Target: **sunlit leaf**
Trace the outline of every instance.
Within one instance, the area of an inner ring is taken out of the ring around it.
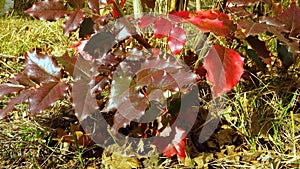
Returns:
[[[25,89],[25,87],[21,85],[17,85],[8,83],[6,84],[0,84],[0,98],[1,98],[5,95],[7,94],[14,93],[18,92],[24,89]]]
[[[196,11],[195,13],[191,13],[189,18],[186,20],[188,21],[196,26],[202,31],[205,32],[212,32],[219,36],[229,36],[231,32],[235,30],[235,26],[233,23],[233,22],[227,14],[219,12],[218,10],[209,10],[207,11]]]
[[[64,22],[63,31],[65,33],[72,32],[76,30],[80,25],[83,22],[85,15],[83,11],[84,10],[78,10],[74,11],[66,17],[66,21]]]
[[[80,121],[82,121],[92,113],[96,111],[98,109],[98,105],[96,99],[96,93],[101,91],[104,87],[107,84],[108,80],[105,76],[101,76],[97,77],[98,74],[95,68],[93,67],[91,62],[85,60],[81,57],[79,56],[74,69],[73,76],[74,81],[72,85],[72,91],[71,95],[74,109],[75,109],[75,114]],[[98,68],[101,69],[101,66]],[[103,69],[101,73],[103,73]],[[106,70],[109,71],[110,69]],[[95,70],[95,72],[92,71]]]
[[[67,8],[61,1],[55,0],[47,0],[45,1],[37,2],[30,8],[25,11],[25,13],[30,14],[28,15],[41,19],[39,20],[44,20],[53,21],[58,20],[58,19],[63,17],[68,13]]]
[[[232,49],[227,48],[223,47],[222,46],[217,44],[212,47],[207,55],[204,63],[204,67],[207,71],[207,75],[206,76],[207,80],[213,84],[212,90],[215,97],[216,97],[229,91],[239,82],[242,75],[244,71],[243,67],[244,63],[244,59],[240,56],[241,55]]]
[[[67,84],[63,82],[48,82],[50,83],[42,84],[39,88],[35,89],[34,93],[31,97],[30,95],[29,104],[30,105],[29,110],[32,116],[33,114],[39,113],[44,110],[48,108],[54,104],[57,100],[64,98],[67,93],[68,88],[69,88],[68,84]]]
[[[100,0],[88,0],[88,5],[91,10],[95,13],[99,13],[100,5]]]
[[[96,101],[96,96],[92,92],[91,87],[89,84],[90,81],[89,81],[85,79],[81,79],[74,82],[73,83],[71,96],[72,96],[73,107],[75,110],[75,114],[79,121],[82,121],[87,118],[90,114],[94,112],[98,109],[98,105]]]
[[[171,22],[161,17],[161,18],[158,19],[154,25],[154,34],[156,38],[163,38],[167,36],[168,36],[169,33],[172,28],[173,27]]]
[[[177,27],[174,28],[173,27],[168,38],[168,46],[172,53],[172,54],[176,55],[180,53],[185,45],[187,38],[185,30],[181,28]]]
[[[157,21],[157,17],[154,17],[148,14],[145,15],[139,19],[138,27],[139,26],[141,28],[145,28],[149,26]]]
[[[33,81],[28,78],[27,75],[24,74],[24,72],[21,74],[14,74],[8,81],[14,84],[18,84],[28,87],[35,87],[36,85]]]
[[[61,68],[60,68],[55,59],[53,59],[50,55],[38,53],[35,51],[31,52],[27,52],[25,56],[25,62],[24,66],[25,66],[24,72],[29,78],[38,83],[43,83],[51,81],[57,81],[61,78],[62,74]]]
[[[186,157],[186,153],[184,147],[185,149],[186,141],[186,132],[180,128],[176,127],[175,130],[176,133],[173,139],[169,145],[164,149],[163,153],[166,157],[170,158],[175,155],[176,155],[180,158],[184,158]]]
[[[0,110],[0,119],[2,119],[6,117],[7,113],[13,110],[14,110],[15,107],[14,106],[18,104],[21,104],[28,101],[28,99],[34,92],[34,90],[32,89],[27,89],[29,90],[25,90],[21,92],[20,93],[20,94],[16,96],[16,97],[9,100],[8,104],[5,108]]]

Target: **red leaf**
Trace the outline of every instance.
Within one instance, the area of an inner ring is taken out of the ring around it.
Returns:
[[[170,16],[173,17],[171,16],[176,16],[176,18],[179,18],[188,19],[189,17],[190,12],[188,11],[182,11],[176,12],[178,11],[173,11],[171,12],[170,12],[168,16],[170,17]],[[169,19],[173,20],[171,18]]]
[[[124,6],[126,2],[126,0],[119,0],[120,2],[120,6],[123,7],[124,7]]]
[[[53,21],[57,20],[60,18],[64,17],[67,13],[67,8],[61,1],[57,0],[45,0],[47,1],[36,2],[31,8],[26,10],[25,13],[30,14],[28,15],[41,19],[39,20],[44,20]]]
[[[185,30],[181,28],[177,27],[176,28],[172,28],[172,31],[171,29],[170,34],[168,40],[168,46],[172,53],[172,54],[176,55],[180,53],[182,50],[186,42],[187,38]]]
[[[9,100],[8,104],[5,108],[0,110],[0,119],[1,119],[5,118],[8,112],[13,110],[15,105],[23,103],[31,96],[34,91],[33,89],[30,89],[22,91],[19,95],[14,98]]]
[[[38,53],[35,51],[31,52],[27,52],[25,55],[25,62],[24,66],[25,66],[24,72],[29,78],[38,83],[43,83],[51,81],[57,81],[61,78],[62,74],[62,73],[61,69],[57,63],[53,58],[46,54],[42,54]]]
[[[76,42],[78,43],[73,44],[68,48],[73,49],[75,49],[76,53],[79,54],[82,52],[83,52],[83,50],[85,46],[88,42],[88,40],[82,40],[80,39]]]
[[[186,157],[185,148],[184,150],[186,143],[186,132],[180,128],[177,127],[175,128],[176,132],[175,136],[171,143],[164,149],[163,154],[167,157],[169,158],[173,156],[174,155],[176,155],[181,158],[185,158]]]
[[[65,33],[72,32],[76,30],[80,25],[83,22],[85,15],[83,11],[84,10],[78,10],[74,11],[66,17],[66,21],[64,22],[63,31]]]
[[[191,13],[190,16],[190,18],[186,20],[190,22],[193,24],[198,27],[201,31],[206,32],[212,32],[219,36],[229,36],[231,32],[235,30],[235,26],[229,16],[228,14],[222,13],[217,10],[210,10],[206,11],[196,11],[195,13]]]
[[[141,28],[145,28],[152,24],[153,22],[154,24],[157,20],[157,18],[155,17],[153,17],[148,14],[146,15],[145,15],[139,19],[138,27],[139,26]]]
[[[188,19],[189,17],[189,12],[187,11],[183,11],[177,12],[173,11],[168,14],[168,19],[173,22],[178,23],[182,23],[183,21],[183,19]]]
[[[243,66],[244,62],[242,61],[244,60],[237,52],[232,49],[229,49],[217,44],[212,47],[207,55],[204,63],[204,67],[207,71],[207,75],[206,76],[207,80],[213,84],[213,86],[212,90],[214,94],[214,97],[218,97],[218,96],[231,90],[239,81],[244,71]]]
[[[68,84],[67,84],[63,82],[48,82],[50,83],[42,84],[39,88],[35,89],[34,95],[31,96],[29,100],[30,107],[29,110],[32,116],[33,114],[39,113],[43,110],[51,106],[58,100],[63,98],[67,93],[68,88],[69,88]]]
[[[163,18],[159,18],[155,24],[154,27],[154,34],[156,38],[162,38],[166,37],[169,33],[173,26],[172,26],[171,22]]]
[[[0,87],[0,97],[1,99],[4,95],[12,93],[18,92],[25,89],[25,87],[21,85],[17,85],[8,83],[6,84],[1,84]]]

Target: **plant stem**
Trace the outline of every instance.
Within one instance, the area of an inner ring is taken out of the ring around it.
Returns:
[[[200,11],[201,9],[201,0],[196,0],[196,11]]]
[[[130,29],[130,33],[131,33],[133,38],[135,38],[138,42],[151,52],[149,49],[151,49],[152,48],[150,44],[142,37],[137,33],[135,27],[130,23],[126,17],[124,17],[124,14],[122,9],[120,5],[118,0],[115,0],[114,2],[114,6],[118,13],[120,18],[122,17],[122,18],[124,22],[124,24],[129,31]]]
[[[71,131],[73,136],[75,146],[78,153],[80,164],[81,167],[85,166],[83,165],[82,154],[81,154],[79,146],[77,140],[77,136],[74,129],[73,124],[71,124],[70,127],[71,127]]]
[[[141,0],[133,0],[133,4],[134,14],[134,18],[136,19],[143,14],[143,9],[144,11],[143,6]]]

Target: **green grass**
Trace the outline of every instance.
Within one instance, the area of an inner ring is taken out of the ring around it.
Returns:
[[[24,16],[16,16],[12,13],[13,14],[7,14],[4,16],[0,17],[0,78],[0,82],[4,81],[8,78],[14,73],[19,73],[23,70],[24,56],[25,52],[32,50],[39,49],[46,53],[51,54],[55,56],[59,56],[63,54],[71,44],[75,42],[78,37],[73,34],[69,39],[67,35],[63,35],[62,28],[63,20],[56,22],[51,22],[41,21]]]

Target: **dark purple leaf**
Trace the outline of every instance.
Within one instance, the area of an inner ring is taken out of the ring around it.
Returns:
[[[265,44],[266,43],[258,39],[258,36],[248,36],[246,39],[246,40],[254,50],[258,52],[259,55],[266,64],[271,64],[272,60],[270,56],[270,52],[267,48]]]
[[[24,73],[31,79],[39,84],[51,81],[57,81],[61,78],[62,74],[61,68],[60,67],[57,63],[55,59],[54,59],[50,56],[46,54],[42,54],[38,53],[35,51],[31,52],[27,52],[25,55],[25,62],[24,67],[25,65]]]
[[[299,44],[296,40],[290,39],[285,38],[283,33],[281,32],[285,32],[283,28],[283,27],[268,25],[265,23],[257,23],[251,20],[245,19],[243,19],[238,21],[238,25],[245,35],[247,37],[252,35],[255,36],[262,33],[269,32],[275,35],[279,40],[283,42],[289,47],[292,52],[296,52],[298,53],[300,52],[300,48]]]
[[[67,0],[68,4],[72,7],[76,9],[80,9],[84,8],[85,4],[85,0]]]
[[[154,9],[155,5],[155,1],[157,0],[142,0],[143,3],[147,5],[147,7]]]
[[[38,88],[37,87],[34,91],[34,93],[31,97],[30,95],[29,104],[29,110],[32,116],[33,114],[39,113],[53,105],[57,100],[64,98],[67,93],[68,88],[69,90],[69,86],[67,83],[63,82],[51,82],[43,84]]]
[[[247,17],[249,16],[254,17],[255,14],[249,12],[244,8],[246,7],[240,6],[233,6],[235,7],[230,7],[229,9],[231,13],[236,15],[240,17]]]
[[[0,119],[1,119],[5,118],[8,112],[14,110],[15,107],[14,106],[18,104],[21,104],[27,101],[30,96],[34,93],[34,90],[33,89],[30,89],[22,91],[19,95],[14,98],[9,100],[8,104],[5,108],[0,110]]]
[[[60,57],[56,57],[55,59],[64,67],[64,71],[68,72],[69,74],[69,75],[73,76],[73,73],[77,59],[77,57],[75,56],[71,56],[71,57],[66,53],[65,53]]]
[[[120,63],[121,59],[119,59],[119,57],[110,52],[106,53],[108,54],[101,55],[103,56],[101,57],[97,59],[96,58],[97,63],[99,63],[101,65],[105,65],[114,66]]]
[[[78,57],[77,55],[77,60],[75,65],[73,73],[73,77],[74,81],[75,81],[79,80],[84,79],[89,82],[90,80],[93,76],[92,70],[93,66],[92,67],[92,62],[88,61],[86,61],[80,54]]]
[[[18,84],[28,87],[35,87],[36,85],[33,81],[28,78],[24,73],[20,74],[14,74],[8,81],[14,84]]]
[[[246,52],[247,56],[253,60],[258,67],[259,69],[264,70],[266,67],[266,63],[263,62],[261,58],[262,57],[259,57],[256,51],[252,49],[247,49]]]
[[[164,97],[158,98],[162,93],[167,91],[176,92],[181,92],[188,89],[190,84],[191,86],[195,80],[196,75],[190,72],[186,71],[184,67],[177,63],[176,59],[169,55],[166,60],[160,57],[146,59],[146,60],[139,64],[135,64],[136,62],[131,62],[123,61],[120,65],[113,78],[109,102],[105,111],[108,111],[113,109],[117,109],[117,113],[115,115],[114,124],[112,128],[115,132],[125,125],[128,125],[132,120],[141,118],[145,114],[146,110],[150,105],[150,101],[167,100]],[[132,73],[127,72],[132,70]]]
[[[159,18],[155,24],[154,25],[154,34],[156,38],[163,38],[167,36],[168,36],[169,33],[173,26],[171,22],[163,18]]]
[[[91,10],[95,13],[99,13],[100,5],[100,0],[88,0],[88,5]]]
[[[284,24],[285,29],[289,31],[290,32],[289,35],[291,37],[296,37],[300,35],[300,20],[299,22],[300,14],[300,8],[296,6],[296,2],[294,0],[287,9],[281,14],[278,17],[282,24]]]
[[[90,85],[89,86],[90,81],[87,80],[89,79],[81,79],[74,82],[72,87],[72,91],[71,98],[72,96],[73,107],[75,110],[75,114],[79,121],[82,121],[87,118],[90,114],[95,112],[98,108],[98,104],[97,103],[95,94],[93,93],[91,89],[92,89]]]
[[[136,34],[135,29],[132,25],[129,25],[127,19],[125,18],[120,18],[115,22],[114,27],[113,33],[114,35],[116,40],[121,41],[128,38],[128,37],[132,36]]]
[[[61,1],[57,0],[45,0],[47,1],[36,2],[31,8],[26,10],[25,13],[30,14],[28,15],[41,19],[39,20],[44,20],[53,21],[57,20],[60,18],[62,18],[68,13],[67,8]]]
[[[88,41],[83,50],[95,58],[101,57],[102,55],[107,53],[109,49],[111,49],[113,44],[115,43],[115,36],[108,32],[101,32],[92,36],[90,40]]]
[[[8,84],[0,84],[0,97],[1,99],[4,95],[12,93],[15,93],[25,89],[25,87],[21,85],[19,85],[7,83]]]
[[[279,42],[278,40],[277,42],[277,49],[278,55],[281,61],[283,66],[284,66],[284,68],[288,69],[294,62],[295,61],[294,57],[292,53],[288,51],[287,47]]]
[[[74,11],[66,17],[66,21],[64,22],[63,31],[65,33],[67,33],[75,31],[80,25],[83,22],[85,15],[83,11],[84,10],[77,10],[75,11]]]
[[[96,93],[102,90],[103,85],[105,85],[104,80],[106,83],[106,79],[96,78],[96,77],[99,73],[96,71],[97,67],[93,67],[91,62],[85,60],[80,56],[79,55],[74,70],[73,77],[74,81],[72,85],[72,91],[71,95],[73,104],[73,108],[75,109],[75,114],[80,121],[84,120],[87,117],[96,110],[98,109],[98,105],[96,99]]]
[[[81,23],[79,33],[79,38],[85,38],[89,36],[95,32],[93,27],[95,23],[94,22],[92,18],[84,18],[84,21]]]

